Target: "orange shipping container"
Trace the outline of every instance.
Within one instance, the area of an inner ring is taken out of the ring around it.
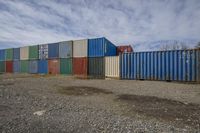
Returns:
[[[59,74],[60,72],[60,63],[58,59],[51,59],[53,60],[48,60],[48,73],[51,74]]]
[[[133,52],[133,49],[131,45],[125,45],[123,46],[117,46],[117,55],[119,55],[123,53],[132,52]]]
[[[87,57],[82,57],[78,58],[73,58],[73,74],[77,76],[87,76],[88,70],[88,61]]]

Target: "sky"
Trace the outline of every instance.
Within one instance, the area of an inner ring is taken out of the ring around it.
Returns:
[[[0,48],[18,47],[23,46],[30,45],[43,44],[47,43],[86,38],[105,37],[112,41],[115,45],[135,44],[143,46],[142,49],[148,49],[148,45],[144,45],[142,43],[154,42],[164,40],[191,40],[200,41],[200,0],[0,0]]]

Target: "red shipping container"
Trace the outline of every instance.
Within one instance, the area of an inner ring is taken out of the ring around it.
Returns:
[[[13,61],[6,61],[6,72],[8,73],[12,73],[13,71]]]
[[[60,72],[60,63],[58,59],[51,59],[53,60],[48,60],[48,73],[51,74],[59,74]]]
[[[124,45],[122,46],[117,46],[117,55],[128,52],[133,52],[133,49],[131,45]]]
[[[76,57],[78,58],[73,58],[73,74],[79,76],[87,76],[88,70],[88,61],[87,57]]]

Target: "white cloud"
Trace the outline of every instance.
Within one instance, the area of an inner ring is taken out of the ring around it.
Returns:
[[[140,42],[146,42],[160,40],[176,40],[192,39],[199,40],[200,32],[200,4],[198,0],[148,0],[150,1],[142,0],[116,0],[104,1],[82,0],[76,1],[70,0],[66,2],[50,0],[41,1],[37,0],[33,2],[29,1],[11,1],[0,1],[0,42],[6,42],[23,45],[44,43],[75,39],[97,37],[105,36],[116,44],[132,44]],[[144,44],[144,49],[147,48]]]

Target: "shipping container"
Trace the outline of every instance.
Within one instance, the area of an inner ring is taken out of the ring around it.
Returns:
[[[120,74],[120,66],[119,68],[120,65],[119,60],[119,56],[108,56],[110,57],[105,57],[105,76],[111,78],[118,78],[119,80]]]
[[[27,60],[20,60],[20,72],[23,73],[29,73],[29,61]]]
[[[6,61],[6,67],[5,67],[6,69],[6,73],[12,73],[13,71],[13,61]]]
[[[88,73],[89,77],[96,78],[105,78],[105,58],[103,57],[89,57],[88,60]]]
[[[5,61],[0,61],[0,73],[5,73]]]
[[[13,49],[11,48],[7,49],[5,51],[5,58],[8,62],[9,61],[13,60]]]
[[[132,52],[133,52],[133,49],[131,45],[124,45],[122,46],[117,46],[117,55],[119,55],[123,53]]]
[[[73,44],[72,43],[74,42],[70,41],[66,41],[64,42],[60,42],[59,45],[59,58],[71,58],[73,53],[72,54],[73,48]]]
[[[5,50],[3,49],[1,50],[0,51],[0,61],[5,61]]]
[[[48,60],[48,73],[51,74],[59,74],[60,72],[60,63],[59,59],[50,59],[52,60]]]
[[[38,60],[30,60],[29,63],[29,73],[35,74],[38,73]]]
[[[36,46],[29,46],[29,59],[31,60],[34,59],[32,60],[37,59],[39,58],[39,49],[38,45],[34,45]]]
[[[77,40],[73,41],[73,57],[87,57],[88,55],[88,40],[86,39],[82,40]]]
[[[44,45],[39,45],[39,59],[48,59],[48,44],[42,44]]]
[[[121,64],[121,78],[124,79],[136,79],[153,80],[174,81],[184,81],[199,82],[200,80],[200,50],[195,49],[193,50],[182,50],[166,51],[144,52],[127,53],[123,54],[120,56]]]
[[[88,61],[87,57],[80,57],[78,58],[73,58],[73,74],[76,76],[81,76],[86,77],[88,72]]]
[[[41,74],[47,74],[48,72],[48,60],[38,60],[38,73]]]
[[[50,59],[59,58],[59,43],[51,43],[53,44],[48,44],[48,58]]]
[[[21,47],[20,50],[20,60],[28,60],[29,56],[29,47],[27,46],[25,47]]]
[[[20,48],[14,48],[13,51],[13,60],[20,60]]]
[[[20,71],[20,61],[19,60],[15,60],[14,62],[13,60],[13,72],[15,73],[19,73]]]
[[[71,75],[72,73],[72,58],[63,58],[61,59],[60,60],[60,74],[64,74]]]
[[[89,39],[88,42],[88,57],[97,57],[112,56],[116,56],[116,46],[108,40],[107,39],[103,37],[104,38]]]

